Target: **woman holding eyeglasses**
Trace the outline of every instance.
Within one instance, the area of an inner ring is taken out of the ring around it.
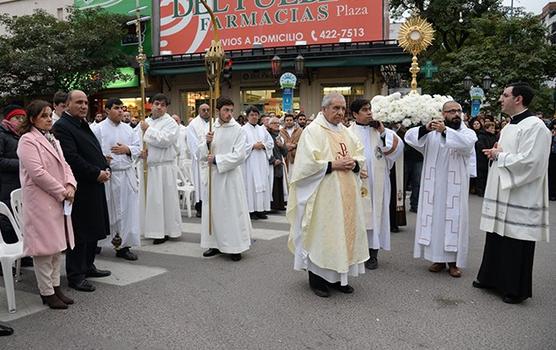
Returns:
[[[24,250],[25,254],[33,257],[36,277],[40,294],[44,304],[53,309],[66,309],[75,302],[63,294],[60,285],[60,274],[61,252],[74,247],[74,238],[71,220],[71,208],[65,209],[73,203],[76,186],[76,181],[70,168],[65,159],[59,143],[50,132],[52,125],[52,110],[48,102],[40,100],[34,100],[27,106],[27,116],[23,121],[21,127],[21,137],[17,151],[21,163],[20,176],[22,187],[22,218],[24,237]]]
[[[13,190],[20,188],[19,171],[19,160],[16,152],[19,139],[19,127],[26,113],[20,106],[14,105],[9,105],[4,108],[2,115],[4,116],[0,124],[0,200],[6,204],[10,209],[10,195]],[[16,234],[7,217],[0,214],[0,229],[4,242],[9,243],[16,243],[18,239]]]

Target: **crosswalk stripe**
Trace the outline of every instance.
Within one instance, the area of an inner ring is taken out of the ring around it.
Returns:
[[[48,308],[48,306],[43,305],[38,293],[30,293],[22,291],[16,289],[15,293],[16,303],[16,313],[10,314],[8,311],[8,307],[5,288],[0,287],[0,321],[7,322],[39,312]]]
[[[257,228],[253,228],[252,233],[252,239],[268,240],[272,240],[289,234],[288,230],[278,230]],[[201,228],[201,223],[182,223],[182,232],[185,233],[200,234]]]
[[[149,244],[149,240],[144,240],[141,247],[135,248],[133,250],[162,254],[174,255],[191,257],[198,258],[202,257],[204,249],[200,247],[200,243],[196,243],[181,241],[177,241],[171,240],[163,244],[157,245]]]

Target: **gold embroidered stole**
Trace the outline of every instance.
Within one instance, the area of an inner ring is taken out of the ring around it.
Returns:
[[[348,261],[352,261],[353,255],[353,250],[356,233],[356,224],[357,218],[355,217],[356,213],[356,195],[360,195],[360,193],[356,193],[357,186],[354,174],[350,171],[335,171],[334,173],[337,177],[339,182],[342,195],[340,199],[343,211],[344,225],[344,231],[346,242]],[[332,154],[333,154],[334,160],[353,156],[349,152],[347,143],[342,134],[326,129]]]

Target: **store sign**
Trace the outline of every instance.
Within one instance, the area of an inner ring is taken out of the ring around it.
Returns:
[[[260,44],[264,47],[290,46],[302,43],[307,45],[344,42],[349,41],[356,42],[378,40],[382,40],[383,14],[383,0],[207,0],[215,13],[220,36],[225,50],[244,49],[253,48],[254,44]],[[199,0],[160,0],[160,50],[172,54],[203,52],[208,48],[213,37],[209,15]]]
[[[296,77],[293,73],[287,72],[283,74],[282,74],[279,80],[280,87],[283,89],[287,88],[291,89],[295,88],[297,82],[297,78]]]
[[[88,9],[101,8],[110,13],[125,15],[124,20],[124,24],[128,20],[136,16],[134,12],[130,14],[130,12],[136,8],[136,1],[108,0],[74,0],[74,7],[83,10]],[[127,32],[121,43],[122,49],[126,54],[135,56],[137,53],[137,45],[138,41],[135,24],[125,26]],[[151,20],[141,22],[142,40],[144,52],[148,55],[152,55],[151,32]],[[141,11],[141,16],[152,16],[152,0],[139,0],[139,7],[147,7]]]
[[[122,68],[116,68],[120,73],[125,75],[128,79],[120,79],[112,82],[107,85],[106,89],[122,88],[135,87],[139,87],[139,81],[138,77],[135,72],[135,69],[131,67],[124,67]]]

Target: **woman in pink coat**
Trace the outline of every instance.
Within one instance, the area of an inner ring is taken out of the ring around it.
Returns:
[[[27,108],[27,115],[21,126],[21,136],[18,146],[17,152],[20,162],[20,177],[22,188],[22,214],[24,245],[24,254],[34,258],[34,268],[40,294],[44,304],[48,304],[51,309],[67,309],[67,304],[73,304],[73,300],[63,294],[60,287],[60,262],[61,252],[74,247],[74,238],[70,213],[64,213],[64,205],[72,204],[76,187],[76,182],[70,167],[65,160],[58,141],[49,132],[52,127],[52,110],[46,101],[36,100],[30,103]]]

